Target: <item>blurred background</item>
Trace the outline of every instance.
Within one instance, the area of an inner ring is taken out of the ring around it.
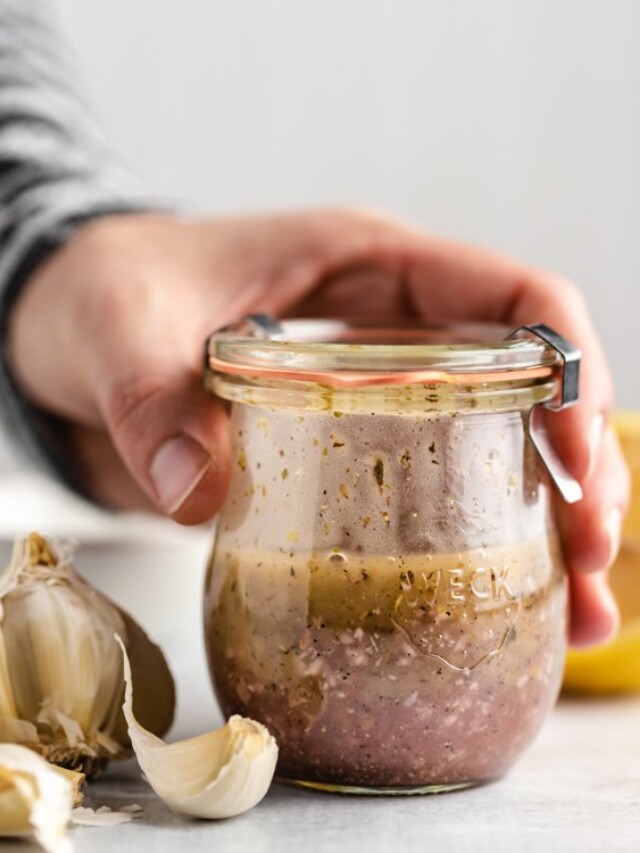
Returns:
[[[613,367],[619,406],[640,408],[638,329],[640,302],[640,3],[635,0],[381,0],[115,0],[107,3],[53,0],[64,32],[76,52],[88,97],[120,156],[157,196],[192,210],[214,214],[327,204],[371,205],[414,220],[428,230],[492,247],[573,278],[585,291]],[[0,557],[6,557],[11,537],[35,525],[47,534],[74,534],[82,540],[81,569],[134,613],[169,653],[182,699],[178,730],[194,728],[193,705],[197,699],[209,724],[211,702],[199,635],[200,588],[211,532],[180,530],[157,521],[118,519],[68,500],[57,487],[13,473],[0,478]]]
[[[115,0],[106,3],[55,0],[64,30],[76,50],[91,100],[116,149],[153,192],[210,213],[335,203],[373,205],[415,220],[430,230],[490,246],[571,277],[585,289],[615,372],[619,405],[640,407],[637,339],[640,310],[640,6],[637,0],[461,0],[445,3],[432,0]]]

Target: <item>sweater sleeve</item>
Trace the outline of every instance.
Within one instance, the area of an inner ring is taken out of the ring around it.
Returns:
[[[0,0],[0,426],[6,433],[16,453],[28,458],[78,489],[77,478],[69,468],[69,448],[65,446],[65,431],[56,419],[35,408],[21,394],[11,374],[6,354],[6,341],[10,311],[22,287],[38,264],[66,241],[78,226],[98,216],[157,208],[111,152],[80,91],[72,59],[56,28],[47,0]]]

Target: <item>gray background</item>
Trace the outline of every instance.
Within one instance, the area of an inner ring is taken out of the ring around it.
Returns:
[[[371,204],[414,219],[428,229],[490,246],[572,277],[584,288],[613,366],[620,406],[640,408],[638,337],[640,301],[640,2],[633,0],[379,0],[177,0],[55,0],[64,29],[77,52],[90,97],[117,151],[154,193],[211,213],[338,203]]]
[[[112,0],[108,3],[56,0],[64,26],[78,53],[92,100],[117,150],[154,191],[212,212],[343,202],[374,205],[414,219],[429,229],[493,247],[571,276],[585,289],[616,374],[619,404],[640,407],[640,392],[637,324],[640,314],[640,3],[634,0],[356,0]]]

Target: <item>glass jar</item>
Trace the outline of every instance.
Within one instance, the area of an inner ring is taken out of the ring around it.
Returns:
[[[213,392],[231,402],[232,477],[228,496],[221,511],[205,589],[205,637],[211,673],[223,713],[247,715],[267,725],[280,747],[278,777],[302,785],[349,792],[408,793],[451,790],[500,777],[530,743],[557,698],[565,653],[566,589],[563,563],[554,521],[552,483],[528,432],[532,407],[557,400],[563,362],[556,348],[533,336],[507,339],[503,327],[369,328],[330,321],[288,321],[281,325],[259,319],[214,334],[209,340],[206,383]]]

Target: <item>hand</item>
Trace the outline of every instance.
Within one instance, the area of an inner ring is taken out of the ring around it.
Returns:
[[[188,221],[149,215],[116,216],[97,220],[81,228],[71,240],[36,271],[13,310],[9,353],[19,382],[34,402],[66,419],[79,455],[98,500],[120,507],[157,507],[184,524],[198,523],[211,517],[223,501],[229,475],[229,451],[224,407],[201,389],[202,341],[214,329],[255,310],[275,314],[359,316],[366,292],[367,314],[400,318],[417,314],[428,321],[500,321],[514,326],[545,321],[581,348],[583,354],[580,403],[572,409],[548,416],[548,427],[561,457],[586,490],[583,502],[561,508],[561,522],[571,579],[571,637],[577,645],[602,639],[616,629],[617,612],[604,576],[618,549],[621,517],[628,500],[628,476],[613,433],[606,423],[613,396],[609,371],[582,297],[574,285],[555,276],[531,270],[489,252],[429,236],[405,224],[362,212],[331,211],[249,218]]]

